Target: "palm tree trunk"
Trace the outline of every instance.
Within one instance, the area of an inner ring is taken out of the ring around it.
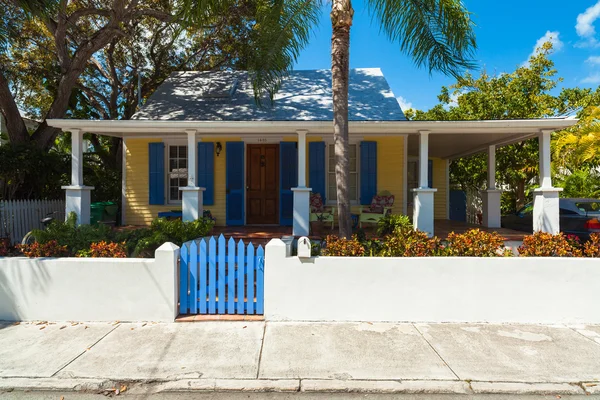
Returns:
[[[350,238],[352,234],[349,193],[349,143],[348,120],[348,93],[349,71],[349,52],[350,30],[354,13],[350,0],[333,0],[331,16],[333,32],[332,37],[332,89],[333,99],[335,159],[335,169],[338,212],[339,234],[340,238]]]

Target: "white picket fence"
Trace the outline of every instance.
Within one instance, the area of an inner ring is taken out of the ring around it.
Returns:
[[[13,244],[20,243],[22,239],[27,233],[33,229],[40,229],[44,227],[40,221],[50,213],[54,213],[53,217],[58,220],[64,220],[65,216],[65,200],[13,200],[11,201],[0,201],[0,236],[9,236]]]

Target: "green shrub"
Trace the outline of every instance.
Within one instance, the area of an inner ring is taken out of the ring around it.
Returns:
[[[174,220],[168,220],[165,218],[159,218],[154,220],[147,232],[147,236],[139,238],[132,254],[137,257],[152,257],[156,249],[165,242],[171,242],[180,246],[185,242],[203,237],[209,235],[215,222],[209,218],[202,218],[198,220],[189,222],[184,222],[178,219]]]
[[[49,224],[45,230],[33,230],[32,233],[36,241],[42,244],[52,241],[56,241],[61,246],[66,246],[69,250],[71,254],[76,254],[80,251],[89,249],[92,244],[103,241],[111,241],[112,232],[111,228],[105,225],[79,225],[78,227],[76,223],[77,217],[75,213],[71,213],[65,222],[56,220]]]
[[[542,232],[537,232],[532,235],[525,236],[522,245],[518,249],[520,256],[527,257],[578,257],[582,256],[581,245],[576,237],[568,237],[561,233],[554,235]]]
[[[326,237],[326,246],[321,253],[326,256],[353,257],[359,257],[363,256],[365,252],[364,248],[358,240],[356,234],[350,239],[339,238],[334,235],[330,235]]]
[[[360,242],[364,248],[365,250],[365,256],[373,257],[378,256],[379,256],[382,250],[382,243],[380,240],[376,239],[367,239],[365,240]]]
[[[413,226],[408,216],[404,215],[394,214],[390,214],[380,219],[377,224],[377,236],[382,237],[391,234],[398,230],[403,232],[413,230]]]
[[[128,255],[134,254],[136,248],[140,240],[150,236],[151,232],[149,228],[138,228],[136,229],[130,229],[118,231],[114,232],[114,242],[121,243],[125,242],[126,251]]]
[[[458,234],[452,232],[447,236],[445,252],[449,256],[476,257],[494,257],[512,254],[506,251],[503,237],[496,232],[490,233],[476,229],[472,229],[464,233]]]
[[[384,257],[424,257],[439,256],[444,254],[444,247],[441,243],[440,239],[436,237],[429,238],[427,234],[421,231],[396,229],[394,233],[386,236],[382,243],[380,255]]]

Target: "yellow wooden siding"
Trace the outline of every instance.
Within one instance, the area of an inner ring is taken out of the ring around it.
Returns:
[[[447,163],[445,159],[433,158],[433,187],[437,189],[437,191],[434,195],[434,219],[448,219],[447,210],[447,189],[448,191],[447,182]]]
[[[386,190],[392,193],[395,197],[392,213],[396,214],[402,214],[403,210],[404,194],[404,176],[403,172],[404,164],[404,137],[385,136],[385,137],[368,138],[377,142],[377,190],[380,191]]]
[[[158,141],[154,139],[127,139],[126,176],[126,198],[125,223],[131,225],[147,225],[157,216],[158,212],[176,209],[181,209],[181,205],[149,205],[148,162],[148,143]],[[368,140],[377,141],[378,178],[377,187],[379,191],[386,190],[395,195],[393,213],[402,214],[404,199],[404,137],[381,136],[383,137],[369,137]],[[201,140],[208,142],[222,142],[223,150],[219,156],[215,156],[215,172],[214,205],[205,206],[217,220],[217,225],[225,225],[226,217],[225,178],[226,160],[226,141],[240,141],[240,138],[214,138],[206,137]],[[446,161],[441,159],[433,159],[433,173],[434,187],[438,189],[435,195],[435,218],[447,218],[447,200]],[[307,142],[322,141],[322,137],[308,136]],[[307,185],[310,186],[308,170],[308,144],[307,147],[307,168],[306,173]],[[296,137],[285,137],[284,141],[295,141]],[[357,213],[360,206],[352,206],[352,212]]]

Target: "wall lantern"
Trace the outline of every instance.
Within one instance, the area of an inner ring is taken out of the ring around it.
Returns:
[[[216,145],[216,155],[219,156],[222,150],[222,146],[220,142],[217,142]]]

